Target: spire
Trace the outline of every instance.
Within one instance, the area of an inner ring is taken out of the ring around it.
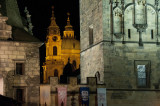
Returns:
[[[65,27],[65,31],[62,33],[64,33],[63,38],[74,38],[74,31],[72,25],[70,23],[70,13],[67,13],[68,16],[67,21],[67,25]]]
[[[52,12],[51,23],[49,27],[49,34],[61,35],[60,34],[60,30],[57,24],[56,23],[56,19],[54,15],[54,6],[52,6]]]
[[[67,22],[68,27],[70,24],[70,16],[69,18],[70,14],[71,13],[67,13],[68,17]]]
[[[65,31],[73,31],[73,28],[71,24],[70,23],[70,13],[67,13],[68,17],[67,21],[67,25],[65,27]]]
[[[51,22],[51,26],[57,26],[55,19],[54,12],[54,6],[52,6],[52,13]]]

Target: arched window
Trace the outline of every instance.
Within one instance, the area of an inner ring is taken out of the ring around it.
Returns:
[[[56,68],[54,71],[54,77],[58,77],[58,70]]]
[[[101,81],[100,80],[100,73],[97,71],[95,75],[96,79],[97,77],[97,82]]]
[[[57,54],[57,47],[55,45],[53,48],[53,55],[56,56]]]
[[[75,43],[73,43],[73,48],[75,48]]]
[[[75,68],[76,68],[76,61],[74,59],[72,63]]]
[[[89,45],[92,45],[93,43],[93,25],[90,25],[89,28]]]

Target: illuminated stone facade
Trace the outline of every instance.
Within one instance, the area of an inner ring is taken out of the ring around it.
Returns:
[[[43,44],[40,41],[22,29],[20,28],[22,24],[21,25],[21,20],[19,20],[20,16],[19,15],[19,11],[17,11],[18,7],[17,6],[17,2],[14,0],[12,0],[12,6],[11,4],[9,5],[7,0],[2,0],[4,1],[1,1],[3,9],[2,7],[0,10],[3,11],[2,13],[8,13],[3,15],[6,15],[4,16],[0,13],[0,94],[17,100],[22,103],[29,106],[33,105],[34,106],[38,106],[39,104],[39,94],[40,78],[40,74],[39,47]],[[12,11],[15,16],[11,17],[11,11],[8,7],[8,5],[12,7]],[[16,24],[16,20],[18,20],[17,22]],[[6,7],[5,9],[3,8]],[[9,19],[8,17],[9,14]],[[5,24],[8,23],[10,24]]]
[[[64,66],[68,63],[68,59],[70,59],[70,63],[73,64],[74,68],[73,66],[74,70],[75,70],[79,68],[80,60],[80,43],[79,41],[75,39],[74,32],[74,31],[70,23],[69,14],[68,15],[67,24],[65,27],[65,31],[63,31],[63,39],[61,39],[60,30],[56,23],[54,15],[54,11],[52,11],[51,23],[48,29],[49,31],[48,36],[47,34],[46,49],[46,61],[43,66],[43,82],[46,83],[48,82],[49,77],[53,76],[57,76],[60,78],[61,75],[63,75],[63,70]]]
[[[107,103],[111,106],[116,106],[114,105],[123,106],[147,106],[149,103],[153,106],[158,106],[160,103],[159,92],[160,77],[159,79],[160,71],[159,73],[160,67],[160,48],[159,43],[160,33],[160,16],[159,12],[160,0],[80,0],[80,23],[81,35],[80,39],[81,43],[81,79],[82,83],[87,83],[86,77],[92,77],[96,76],[96,73],[99,73],[99,82],[101,83],[105,82],[107,90]],[[91,41],[93,37],[93,43]]]

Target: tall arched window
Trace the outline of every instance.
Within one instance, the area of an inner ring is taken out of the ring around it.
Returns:
[[[53,48],[53,55],[56,56],[57,54],[57,47],[55,45]]]
[[[58,70],[56,68],[54,71],[54,77],[58,77]]]
[[[93,43],[93,25],[90,25],[89,28],[89,45],[92,45]]]
[[[75,43],[73,43],[73,48],[75,48]]]
[[[97,71],[95,75],[96,79],[97,77],[97,82],[101,81],[100,80],[100,73]]]
[[[75,68],[76,68],[76,61],[74,59],[72,63]]]

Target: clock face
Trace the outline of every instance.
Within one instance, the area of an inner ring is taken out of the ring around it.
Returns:
[[[57,37],[55,35],[53,38],[53,41],[57,41]]]

